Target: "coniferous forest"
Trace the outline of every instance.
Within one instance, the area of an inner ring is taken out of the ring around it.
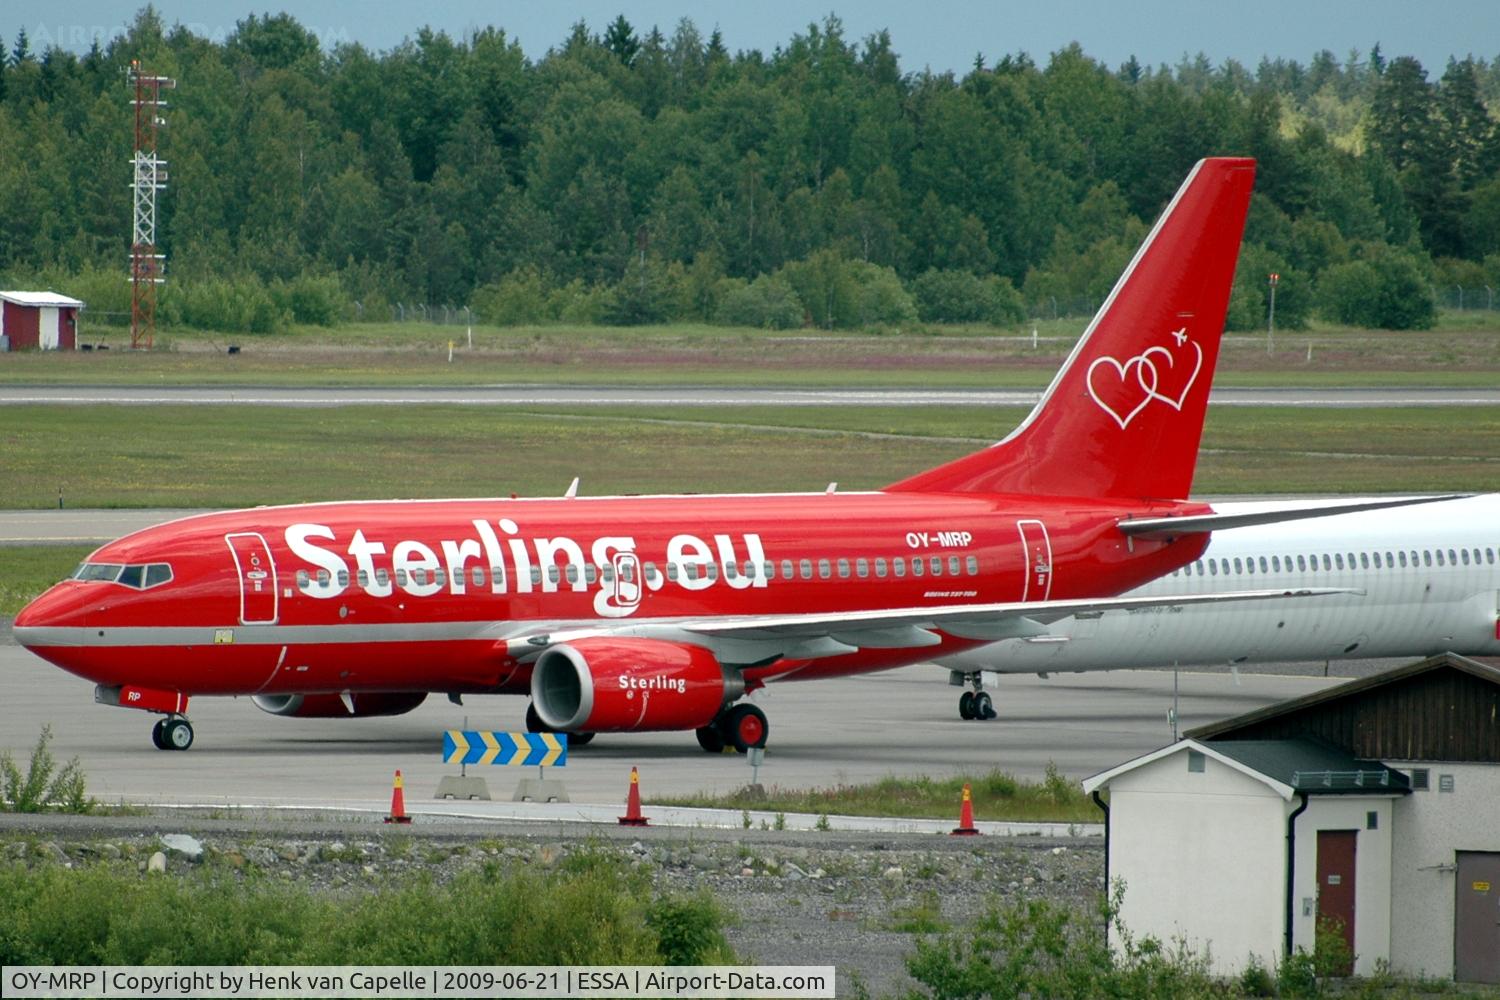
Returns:
[[[894,328],[936,322],[1020,323],[1027,316],[1078,314],[1095,308],[1194,160],[1210,154],[1252,155],[1261,164],[1229,323],[1243,329],[1265,324],[1267,274],[1278,272],[1277,325],[1298,326],[1313,318],[1366,326],[1423,328],[1460,287],[1481,307],[1500,282],[1500,63],[1466,57],[1435,68],[1380,48],[1215,66],[1202,56],[1172,66],[1104,65],[1076,46],[1046,55],[979,53],[963,75],[903,68],[897,37],[850,38],[832,15],[769,52],[747,51],[685,19],[666,27],[580,24],[537,60],[497,27],[460,39],[423,29],[389,52],[342,44],[328,52],[291,16],[248,16],[220,43],[170,25],[145,7],[125,35],[84,53],[33,50],[23,30],[15,35],[0,72],[0,279],[12,287],[50,287],[84,297],[97,319],[128,309],[131,125],[127,64],[176,79],[160,149],[171,166],[157,233],[169,264],[159,312],[163,322],[253,333],[303,323],[409,318],[470,306],[477,320],[504,324],[701,322],[770,327]]]

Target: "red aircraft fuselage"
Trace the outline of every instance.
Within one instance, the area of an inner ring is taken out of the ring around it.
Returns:
[[[99,685],[99,700],[164,714],[154,734],[158,747],[184,749],[193,739],[184,715],[190,695],[248,695],[275,714],[314,716],[390,714],[414,708],[426,693],[531,693],[530,725],[578,734],[637,729],[695,729],[705,749],[764,745],[766,717],[742,696],[773,680],[827,677],[898,666],[1010,636],[1042,634],[1046,624],[1198,559],[1208,536],[1121,528],[1122,522],[1208,512],[1188,497],[1254,172],[1251,160],[1212,159],[1196,165],[1027,421],[1000,443],[871,493],[352,502],[247,509],[187,518],[112,541],[17,616],[14,633],[33,652]]]

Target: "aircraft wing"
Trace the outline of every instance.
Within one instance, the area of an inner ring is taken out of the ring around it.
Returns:
[[[956,637],[987,641],[1046,634],[1046,624],[1080,613],[1264,600],[1296,599],[1359,592],[1349,588],[1300,588],[1292,589],[1235,591],[1207,594],[1123,597],[955,605],[782,615],[689,617],[568,628],[506,640],[510,654],[525,659],[556,643],[602,636],[652,638],[702,645],[714,651],[721,662],[739,665],[761,664],[780,658],[799,659],[838,655],[864,648],[916,648],[940,644],[939,631]]]
[[[1169,540],[1183,535],[1367,511],[1462,499],[1472,494],[1448,494],[1436,496],[1384,498],[1348,502],[1279,508],[1240,512],[1122,520],[1118,526],[1123,533],[1131,537]]]

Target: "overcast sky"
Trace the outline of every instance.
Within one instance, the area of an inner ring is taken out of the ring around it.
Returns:
[[[1043,64],[1048,54],[1076,40],[1088,54],[1114,67],[1133,55],[1146,65],[1169,64],[1202,51],[1216,64],[1233,57],[1252,69],[1264,54],[1307,62],[1316,51],[1329,48],[1342,60],[1352,47],[1365,54],[1378,41],[1385,56],[1415,55],[1435,78],[1451,56],[1500,57],[1500,2],[1485,0],[1266,0],[1230,3],[1216,0],[966,0],[959,2],[867,0],[839,5],[776,0],[572,0],[453,0],[439,4],[414,4],[406,0],[292,0],[264,5],[238,0],[156,0],[167,23],[180,22],[201,35],[222,41],[248,12],[288,11],[329,45],[354,40],[376,50],[392,48],[425,24],[459,37],[486,24],[501,27],[534,59],[562,41],[579,18],[597,31],[622,12],[640,34],[657,24],[668,36],[680,18],[689,15],[705,35],[718,26],[730,50],[759,49],[767,53],[835,10],[853,40],[889,28],[904,70],[966,71],[979,51],[992,63],[1002,54],[1026,51]],[[0,29],[8,49],[23,26],[39,50],[52,43],[82,52],[93,38],[117,34],[133,16],[136,5],[99,0],[7,0],[0,9]]]

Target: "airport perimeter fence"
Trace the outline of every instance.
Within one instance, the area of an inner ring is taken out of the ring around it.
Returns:
[[[1458,311],[1494,311],[1500,302],[1500,298],[1495,287],[1487,285],[1468,286],[1454,285],[1435,287],[1434,296],[1440,308]]]

